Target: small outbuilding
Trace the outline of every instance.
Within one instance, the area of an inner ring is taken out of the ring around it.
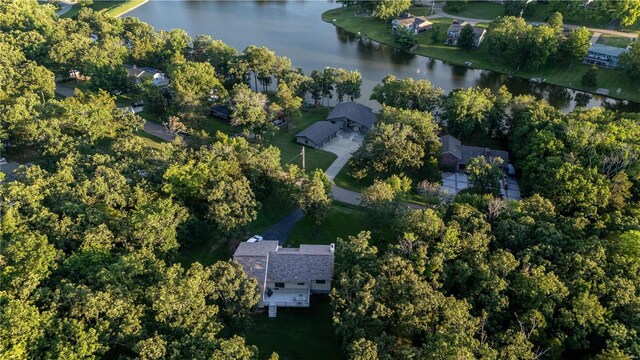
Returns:
[[[211,107],[209,110],[210,115],[215,116],[221,118],[225,120],[229,120],[230,118],[231,113],[230,109],[228,105],[218,105]]]
[[[297,134],[296,135],[296,140],[298,143],[316,148],[320,148],[335,138],[341,129],[341,125],[328,121],[318,121]]]
[[[376,120],[376,116],[372,111],[372,109],[364,105],[354,102],[344,102],[346,103],[341,103],[335,106],[328,116],[326,120],[335,124],[339,124],[341,129],[354,131],[366,134],[373,128]]]

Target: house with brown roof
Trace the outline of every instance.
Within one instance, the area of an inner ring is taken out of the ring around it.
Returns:
[[[302,245],[298,248],[284,248],[275,240],[264,240],[260,241],[240,243],[232,258],[241,264],[247,275],[257,280],[260,288],[260,298],[259,307],[269,307],[269,317],[276,317],[277,307],[310,307],[310,294],[328,294],[331,289],[334,267],[334,255],[335,245]]]
[[[462,145],[458,139],[450,135],[445,135],[439,138],[442,145],[441,156],[441,166],[454,170],[464,169],[469,161],[475,157],[484,156],[489,162],[496,158],[500,158],[503,162],[502,166],[506,169],[509,163],[509,153],[502,150],[496,150],[488,148]]]

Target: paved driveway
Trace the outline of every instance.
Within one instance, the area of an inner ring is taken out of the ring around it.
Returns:
[[[332,181],[335,177],[351,157],[353,153],[359,148],[364,139],[364,135],[356,132],[346,131],[344,131],[337,135],[338,136],[320,149],[336,154],[338,157],[329,167],[325,172]]]

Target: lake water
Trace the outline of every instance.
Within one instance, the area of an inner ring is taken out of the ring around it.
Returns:
[[[377,102],[368,100],[372,88],[386,76],[392,74],[399,78],[412,77],[416,79],[427,79],[447,92],[457,88],[476,87],[490,88],[495,92],[503,83],[514,94],[530,94],[547,99],[552,105],[569,112],[575,105],[573,98],[576,92],[567,88],[545,84],[533,84],[527,80],[491,72],[453,65],[437,60],[396,51],[389,47],[360,39],[354,34],[342,30],[321,20],[321,13],[340,5],[332,1],[164,1],[153,0],[126,15],[135,16],[159,29],[184,28],[190,35],[207,34],[219,39],[241,51],[249,45],[266,46],[281,56],[288,56],[296,67],[301,67],[307,75],[314,69],[323,69],[327,66],[360,71],[363,81],[360,101],[376,109],[381,108]],[[602,97],[594,95],[588,106],[597,106],[601,104]],[[623,107],[635,111],[640,111],[640,103],[631,103]]]

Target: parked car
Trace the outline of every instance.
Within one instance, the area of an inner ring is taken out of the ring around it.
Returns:
[[[263,237],[259,235],[254,235],[245,242],[251,242],[251,243],[255,242],[259,242],[263,240]]]
[[[278,119],[276,119],[272,121],[272,124],[276,126],[280,126],[284,124],[284,120]]]

